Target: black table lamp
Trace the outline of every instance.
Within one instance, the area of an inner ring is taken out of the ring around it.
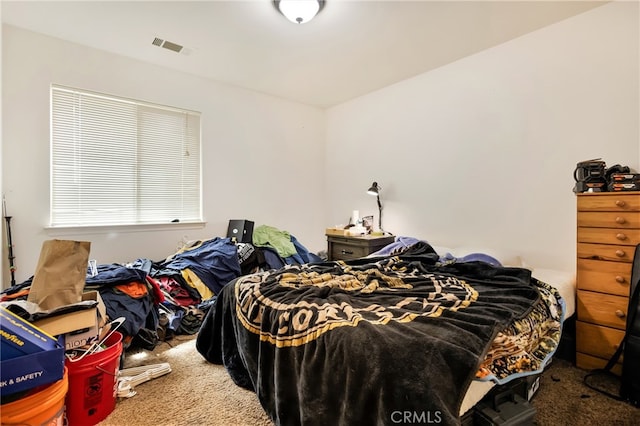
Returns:
[[[374,181],[371,186],[367,191],[368,194],[376,196],[377,200],[378,207],[379,213],[378,219],[379,227],[379,231],[384,232],[381,224],[382,222],[381,218],[382,214],[382,206],[379,195],[379,190],[380,192],[381,187],[379,187],[377,182]]]

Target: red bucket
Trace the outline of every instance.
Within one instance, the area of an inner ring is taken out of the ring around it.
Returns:
[[[86,356],[75,363],[67,359],[65,363],[69,372],[69,387],[66,398],[66,415],[69,426],[90,426],[95,425],[106,418],[115,409],[120,358],[122,351],[122,333],[114,332],[105,342],[106,349]]]

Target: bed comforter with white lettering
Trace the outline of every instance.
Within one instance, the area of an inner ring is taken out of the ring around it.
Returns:
[[[300,265],[240,277],[225,287],[208,313],[196,342],[197,350],[210,362],[224,365],[236,384],[256,392],[263,407],[277,425],[363,425],[396,424],[407,415],[441,424],[458,424],[460,403],[497,334],[541,305],[540,289],[527,269],[497,267],[481,262],[440,264],[434,250],[428,248],[395,256]],[[549,354],[556,349],[547,340],[545,348],[531,348]]]

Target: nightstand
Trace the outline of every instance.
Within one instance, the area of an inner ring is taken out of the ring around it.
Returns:
[[[372,236],[368,235],[364,236],[328,235],[327,238],[328,247],[327,251],[328,255],[328,260],[349,260],[364,257],[386,246],[394,241],[394,236]]]

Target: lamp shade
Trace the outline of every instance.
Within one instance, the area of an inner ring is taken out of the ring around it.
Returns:
[[[371,186],[367,191],[368,194],[375,196],[379,195],[379,189],[380,189],[377,183],[377,182],[374,181]]]
[[[275,7],[291,22],[300,24],[308,22],[315,17],[317,13],[321,10],[324,5],[324,0],[274,0]]]

